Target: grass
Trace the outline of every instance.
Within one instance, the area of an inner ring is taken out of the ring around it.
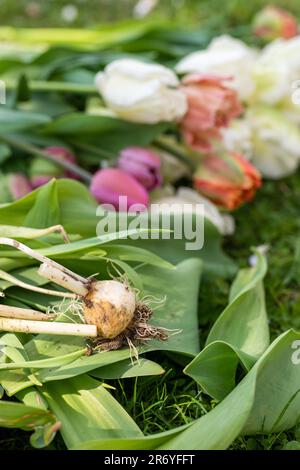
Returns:
[[[75,27],[94,26],[105,23],[109,23],[133,17],[133,9],[138,0],[50,0],[46,1],[38,0],[19,0],[15,2],[8,0],[0,0],[0,24],[21,27]],[[247,2],[236,0],[224,0],[220,11],[220,0],[160,0],[151,15],[155,19],[164,19],[184,25],[192,25],[196,26],[207,23],[221,28],[225,31],[229,27],[249,23],[255,13],[265,5],[270,3],[281,6],[300,17],[300,6],[298,0],[254,0]],[[71,23],[65,20],[63,14],[63,8],[69,5],[75,6],[77,10],[77,16]]]
[[[272,339],[291,327],[300,330],[300,292],[299,288],[300,268],[300,173],[278,182],[266,182],[254,201],[236,212],[236,234],[225,241],[225,250],[242,265],[246,265],[250,252],[250,247],[268,243],[270,247],[268,255],[269,270],[265,282],[266,296]],[[182,374],[182,367],[158,352],[150,356],[162,365],[166,372],[163,376],[133,379],[122,381],[109,381],[115,388],[113,394],[136,421],[146,435],[174,428],[196,419],[211,410],[216,403],[200,391],[194,381]],[[213,322],[227,304],[230,282],[218,277],[211,282],[202,283],[199,301],[199,312],[200,336],[202,345]],[[279,449],[300,446],[300,427],[291,431],[274,435],[255,437],[241,437],[232,445],[232,449],[248,450],[253,449]],[[29,449],[28,432],[0,429],[0,449]],[[61,438],[57,437],[50,449],[60,449],[64,448]]]

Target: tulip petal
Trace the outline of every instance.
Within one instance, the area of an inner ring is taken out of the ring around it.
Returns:
[[[144,187],[135,179],[132,176],[118,168],[104,168],[106,169],[99,170],[93,177],[90,189],[92,194],[99,203],[105,203],[112,204],[117,209],[119,209],[119,196],[127,196],[127,210],[134,204],[140,204],[148,207],[149,199],[148,193]]]

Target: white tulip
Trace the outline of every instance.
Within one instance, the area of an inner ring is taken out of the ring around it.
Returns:
[[[292,95],[292,87],[294,80],[300,79],[300,36],[288,40],[278,39],[266,46],[262,51],[252,70],[255,87],[254,93],[252,97],[252,101],[273,105],[285,100]]]
[[[252,160],[254,164],[266,178],[277,179],[290,175],[297,169],[300,159],[300,131],[297,126],[292,122],[279,110],[262,106],[250,109],[245,116],[252,128]]]
[[[171,211],[171,206],[175,204],[183,207],[183,206],[190,203],[191,211],[196,210],[196,205],[201,203],[204,207],[204,214],[207,219],[216,227],[220,234],[225,235],[229,235],[234,233],[235,229],[235,225],[234,220],[232,216],[228,214],[222,214],[216,206],[210,201],[191,188],[185,187],[181,187],[177,190],[176,194],[160,197],[151,201],[155,204],[159,204],[170,205],[170,209]]]
[[[236,89],[241,99],[245,100],[252,95],[254,88],[253,81],[251,75],[251,69],[257,57],[257,52],[253,49],[249,47],[239,40],[226,35],[224,35],[214,39],[206,50],[195,52],[190,54],[184,58],[177,64],[176,69],[177,73],[209,73],[218,74],[227,77],[232,77],[232,81],[228,81],[227,85]]]
[[[250,159],[252,155],[252,130],[249,122],[245,119],[242,118],[233,120],[227,128],[221,129],[222,139],[222,144],[227,151],[232,152],[237,152],[243,155],[245,158]]]
[[[297,36],[288,40],[278,39],[274,41],[265,47],[262,52],[260,61],[265,64],[276,64],[280,63],[283,67],[284,66],[289,70],[290,74],[293,79],[299,79],[300,67],[300,36]]]
[[[276,63],[266,63],[259,59],[252,69],[252,75],[255,86],[251,99],[252,103],[262,103],[272,105],[279,103],[287,96],[292,93],[291,92],[290,80],[291,81],[289,69],[282,63],[274,62]]]
[[[156,64],[151,64],[133,59],[121,59],[112,62],[101,72],[96,75],[96,85],[106,104],[117,116],[129,121],[152,124],[164,121],[168,122],[179,119],[187,112],[187,103],[185,95],[181,91],[176,88],[179,84],[178,78],[173,71],[163,66]]]

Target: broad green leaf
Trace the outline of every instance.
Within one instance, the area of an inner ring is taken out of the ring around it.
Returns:
[[[6,135],[8,133],[17,132],[21,130],[29,129],[34,127],[41,126],[46,123],[50,121],[49,117],[43,114],[33,113],[22,111],[12,110],[1,106],[0,111],[0,134]]]
[[[8,428],[17,428],[29,431],[34,431],[30,440],[32,445],[36,447],[45,447],[51,442],[60,426],[55,417],[50,411],[37,408],[19,403],[11,402],[0,400],[0,426]]]
[[[95,115],[80,113],[72,113],[61,117],[46,125],[42,131],[48,135],[64,136],[69,139],[73,145],[81,147],[83,141],[78,136],[84,136],[84,142],[93,144],[101,149],[105,149],[110,152],[112,156],[119,151],[131,145],[137,145],[144,146],[149,144],[169,126],[165,123],[153,124],[145,124],[133,123],[109,116],[105,115]],[[114,137],[118,135],[117,139]]]
[[[207,393],[219,400],[225,397],[235,387],[235,377],[238,364],[242,365],[247,372],[266,349],[269,343],[269,331],[262,282],[266,272],[266,261],[262,255],[258,255],[258,264],[254,267],[241,270],[233,284],[231,291],[231,302],[214,324],[207,338],[206,346],[186,368],[185,373],[189,375],[200,384]]]
[[[8,370],[0,371],[0,381],[1,385],[5,391],[8,396],[12,396],[18,393],[23,390],[30,388],[35,385],[32,379],[32,375],[29,379],[29,375],[30,375],[26,369],[21,369],[17,370]]]
[[[1,143],[0,146],[0,164],[4,163],[11,155],[11,150],[9,146],[7,144]]]
[[[44,386],[42,392],[50,407],[61,423],[61,432],[67,447],[73,447],[85,440],[90,440],[110,437],[114,438],[119,437],[138,436],[142,436],[140,429],[121,406],[99,382],[85,375],[64,381],[56,382]]]
[[[241,271],[233,285],[231,296],[232,301],[216,321],[207,338],[206,344],[219,340],[226,341],[246,353],[255,357],[259,357],[269,344],[269,335],[268,320],[267,320],[262,282],[267,270],[265,257],[259,255],[256,267],[248,268]]]
[[[47,410],[48,409],[48,405],[44,398],[42,396],[39,391],[32,387],[21,391],[16,394],[16,397],[26,405],[29,406],[38,408],[43,410]]]
[[[166,433],[140,438],[95,440],[83,442],[73,447],[80,449],[133,450],[137,449],[204,450],[218,450],[227,449],[240,434],[277,433],[293,427],[299,420],[300,392],[299,355],[300,334],[290,330],[274,341],[250,371],[232,392],[219,404],[208,413],[184,428],[177,428]],[[298,349],[294,347],[297,341]]]
[[[59,223],[60,219],[60,211],[58,198],[57,185],[56,181],[52,180],[49,184],[42,186],[40,191],[38,193],[35,202],[33,206],[28,213],[24,221],[24,225],[28,227],[41,228],[45,228],[60,224]]]
[[[173,264],[177,263],[191,257],[198,257],[204,261],[204,274],[212,274],[217,273],[218,275],[231,276],[236,270],[235,264],[222,252],[220,244],[221,237],[217,230],[207,219],[205,223],[204,246],[200,251],[186,251],[186,239],[179,240],[153,239],[122,239],[122,245],[132,247],[142,248],[152,252]],[[60,210],[60,218],[55,222],[63,226],[68,234],[78,234],[84,237],[95,237],[96,229],[99,219],[96,214],[97,204],[83,185],[73,180],[57,180],[56,185],[58,202]],[[0,224],[19,226],[26,226],[26,220],[27,214],[33,207],[41,189],[38,189],[16,202],[0,207]],[[112,245],[120,245],[121,232],[118,236],[102,236],[101,239]],[[19,267],[16,263],[3,258],[2,254],[1,263],[1,269],[9,270]],[[129,223],[131,219],[129,214]]]
[[[59,226],[52,226],[54,227],[49,226],[48,228],[42,229],[37,229],[29,227],[24,227],[8,225],[0,225],[0,236],[2,237],[22,239],[34,239],[43,237],[48,235],[52,233],[57,233],[61,231]]]
[[[125,360],[91,371],[90,376],[101,379],[115,379],[136,377],[143,376],[160,375],[164,373],[163,368],[158,364],[152,361],[143,358],[139,358],[138,361],[133,359],[129,360]]]
[[[152,435],[132,438],[114,439],[106,439],[85,441],[70,448],[72,450],[139,450],[152,450],[156,449],[160,446],[167,442],[173,437],[177,436],[186,429],[189,425],[184,425],[174,429]]]
[[[62,365],[67,364],[80,357],[84,354],[85,350],[84,349],[80,349],[76,351],[69,354],[65,354],[54,358],[50,358],[33,361],[22,361],[20,360],[17,362],[4,363],[0,364],[0,370],[9,370],[25,368],[30,368],[34,369],[47,368],[51,367],[52,368],[59,367]],[[5,355],[5,348],[3,351]]]

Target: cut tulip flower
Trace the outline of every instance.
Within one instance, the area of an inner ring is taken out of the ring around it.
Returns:
[[[162,178],[160,172],[161,163],[159,155],[152,151],[151,150],[139,147],[129,147],[121,151],[117,166],[131,175],[144,186],[147,190],[151,190],[162,185]]]
[[[241,155],[234,153],[230,153],[220,156],[210,155],[205,158],[194,175],[194,185],[197,190],[206,197],[219,206],[230,210],[234,210],[244,203],[251,200],[254,196],[256,191],[261,185],[261,177],[258,171],[245,159]]]
[[[227,87],[224,83],[227,78],[210,75],[193,74],[187,76],[183,79],[181,88],[187,98],[188,106],[188,110],[180,123],[180,127],[185,141],[188,146],[196,150],[204,152],[212,152],[212,140],[221,138],[220,129],[223,127],[227,127],[231,120],[240,115],[242,111],[242,107],[235,91]]]
[[[134,178],[123,170],[116,168],[106,168],[98,171],[93,177],[90,189],[91,193],[99,203],[112,205],[117,209],[119,209],[120,196],[127,196],[127,209],[128,211],[133,204],[138,204],[147,208],[149,201],[148,191]]]
[[[164,121],[168,122],[176,120],[182,117],[185,113],[187,108],[185,96],[178,88],[179,82],[177,77],[173,71],[161,65],[147,63],[134,59],[122,59],[114,61],[107,66],[104,71],[97,74],[95,80],[96,86],[101,94],[108,108],[112,110],[117,116],[129,121],[152,124]]]

